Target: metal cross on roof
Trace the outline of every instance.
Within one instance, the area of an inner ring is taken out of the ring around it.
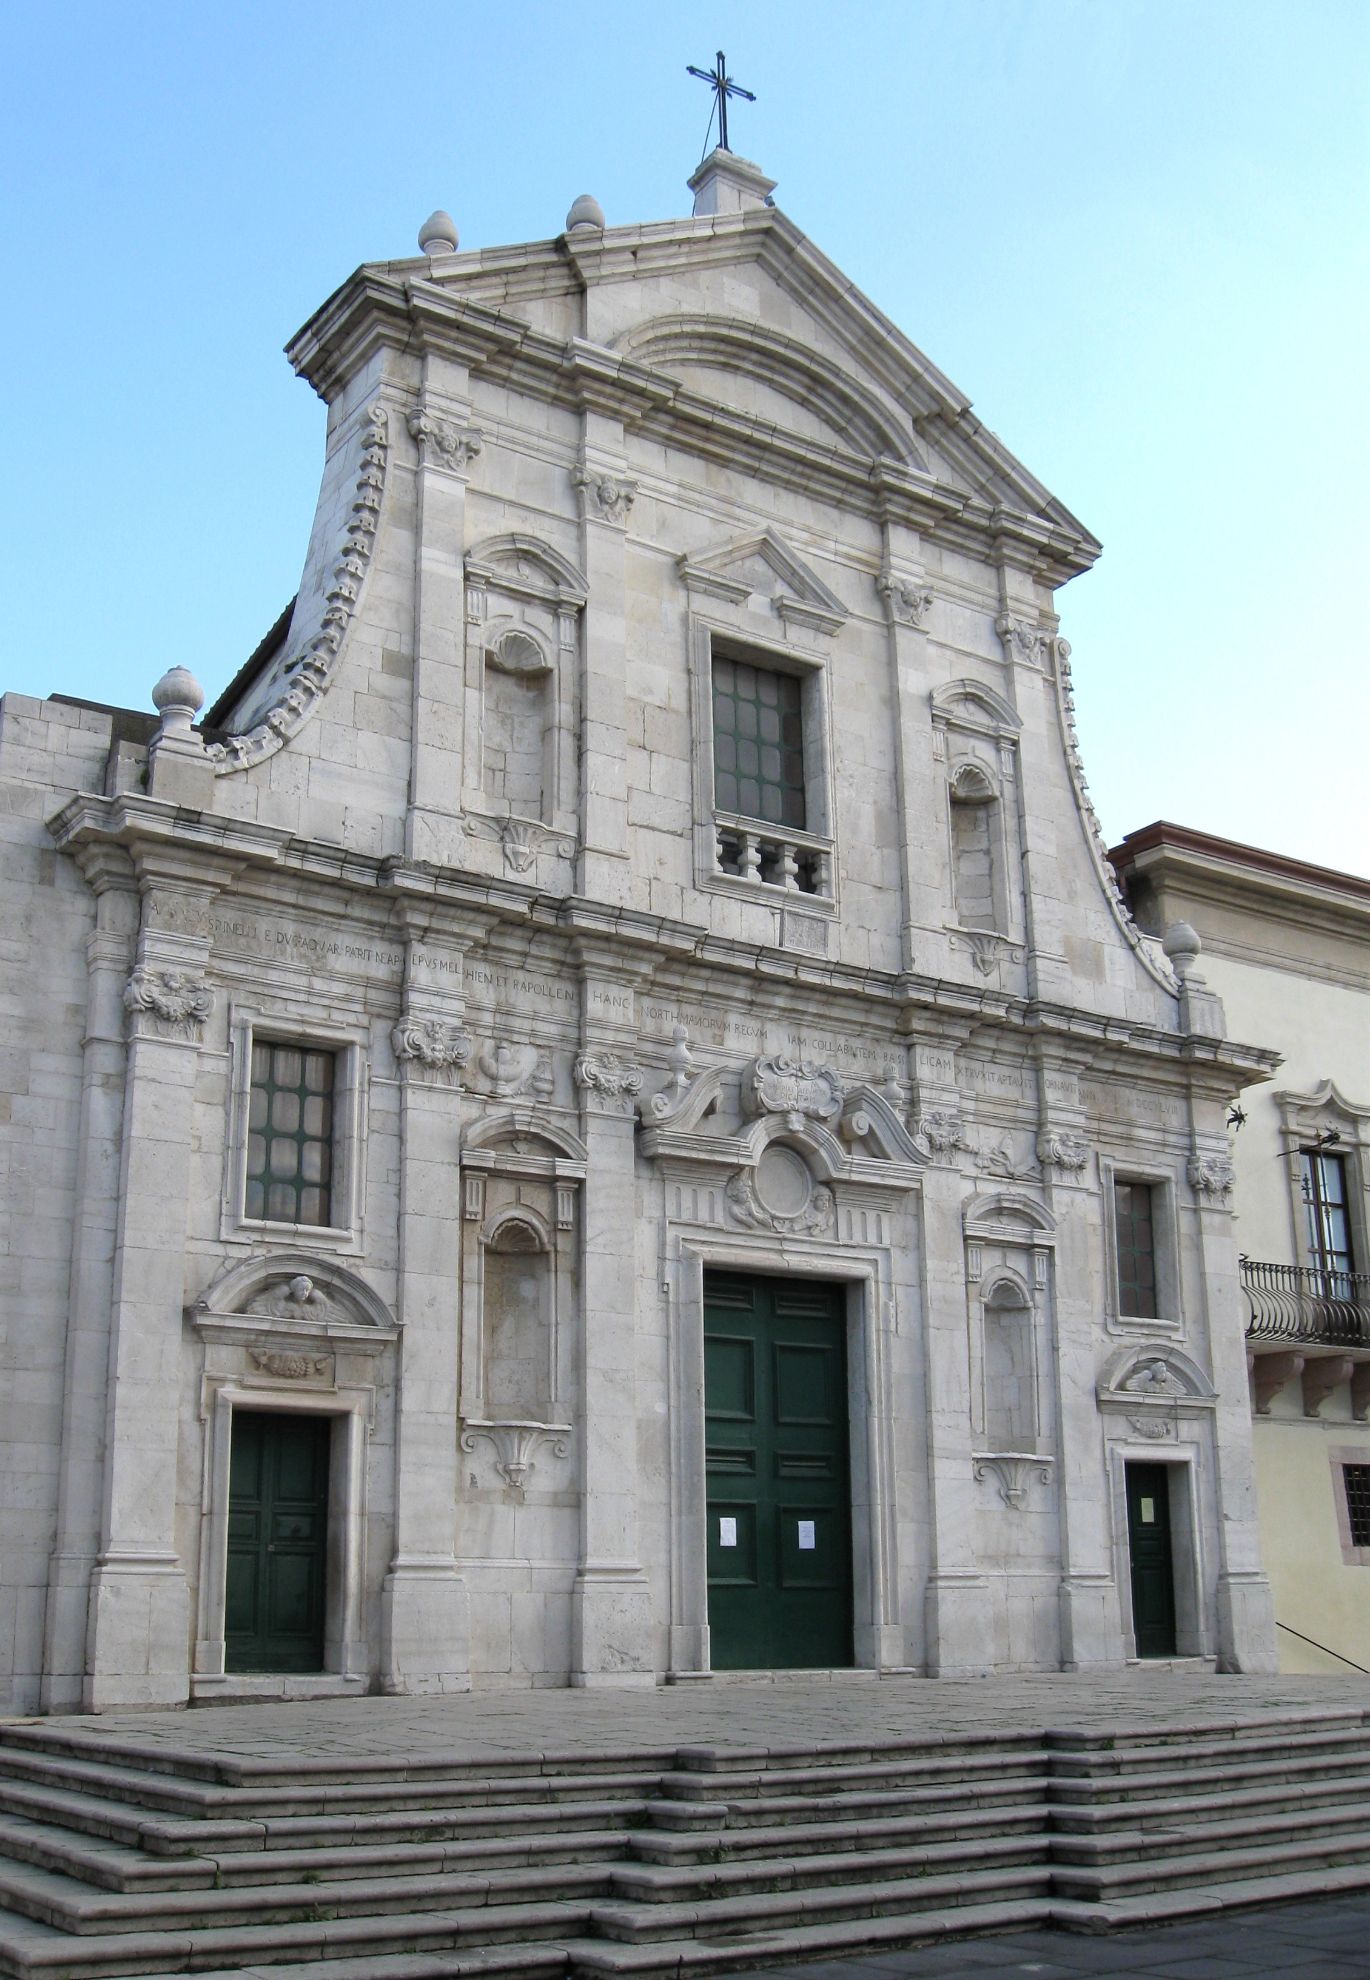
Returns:
[[[715,107],[719,120],[719,135],[718,148],[729,151],[727,106],[729,97],[736,96],[753,103],[756,99],[754,93],[739,86],[727,76],[724,52],[717,51],[715,70],[707,70],[687,64],[687,74],[710,83],[715,93]]]

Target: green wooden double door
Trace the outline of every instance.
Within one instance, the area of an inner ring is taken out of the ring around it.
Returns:
[[[704,1320],[707,1561],[711,1661],[714,1669],[843,1667],[852,1664],[851,1508],[844,1302],[841,1287],[803,1281],[710,1272],[705,1279]]]
[[[232,1422],[225,1615],[225,1659],[228,1670],[264,1672],[319,1672],[323,1667],[331,1419],[318,1416],[235,1409]]]
[[[1136,1656],[1140,1658],[1175,1656],[1177,1648],[1175,1582],[1170,1513],[1170,1467],[1161,1463],[1128,1462],[1125,1467],[1132,1599]]]

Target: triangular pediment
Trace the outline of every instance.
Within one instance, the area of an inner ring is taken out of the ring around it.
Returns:
[[[847,608],[793,549],[773,530],[769,528],[727,541],[706,552],[678,559],[682,579],[690,591],[717,597],[735,605],[759,604],[774,610],[784,619],[832,634],[847,618]]]

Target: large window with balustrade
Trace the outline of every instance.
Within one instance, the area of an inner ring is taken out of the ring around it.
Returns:
[[[727,877],[819,897],[831,894],[831,852],[823,830],[821,794],[816,788],[810,708],[819,680],[767,663],[767,656],[715,645],[711,658],[711,723],[717,873]]]

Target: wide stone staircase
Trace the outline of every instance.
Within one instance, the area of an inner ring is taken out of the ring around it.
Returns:
[[[225,1756],[64,1731],[61,1721],[0,1727],[0,1974],[71,1980],[88,1976],[271,1973],[275,1980],[376,1980],[709,1973],[1049,1923],[1090,1930],[1183,1916],[1186,1911],[1370,1887],[1370,1698],[1366,1707],[1119,1730],[988,1732],[849,1745],[635,1748],[504,1761],[311,1755]]]

